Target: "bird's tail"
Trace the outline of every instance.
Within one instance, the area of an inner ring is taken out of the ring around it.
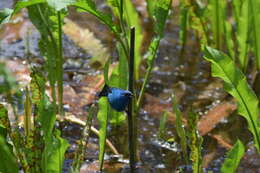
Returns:
[[[111,89],[110,88],[106,83],[103,88],[99,94],[98,93],[98,97],[107,96]]]

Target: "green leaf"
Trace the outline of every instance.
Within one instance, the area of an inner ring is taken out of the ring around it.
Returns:
[[[0,172],[7,173],[18,173],[19,169],[17,161],[9,147],[4,137],[0,135],[0,156],[1,154],[0,161]]]
[[[159,138],[164,139],[165,134],[166,130],[166,124],[168,117],[168,113],[166,112],[165,111],[163,115],[160,119],[159,130]]]
[[[45,145],[44,152],[42,160],[42,166],[44,173],[55,173],[62,172],[63,165],[64,163],[65,153],[68,147],[69,147],[69,143],[64,139],[60,137],[59,131],[56,131],[56,135],[55,133],[50,140],[45,141]]]
[[[247,54],[249,45],[248,41],[249,29],[249,1],[243,1],[241,5],[242,5],[242,8],[241,8],[239,17],[237,23],[238,21],[237,30],[237,34],[238,52],[239,52],[238,59],[242,69],[245,71],[248,63],[248,56]]]
[[[155,30],[156,34],[158,34],[161,38],[163,35],[163,33],[167,17],[168,17],[169,10],[171,6],[171,2],[173,1],[169,0],[157,0],[157,4],[156,2],[153,13],[155,22]]]
[[[9,22],[10,19],[13,12],[13,9],[5,8],[1,10],[0,11],[0,26],[5,23]]]
[[[254,92],[251,88],[247,82],[246,77],[235,65],[231,58],[219,51],[215,49],[209,47],[205,47],[204,54],[205,52],[205,58],[212,63],[212,76],[219,77],[224,80],[224,89],[233,96],[237,100],[238,106],[238,113],[244,117],[247,121],[250,130],[253,135],[256,148],[260,151],[260,137],[259,118],[258,120],[259,113],[258,100]]]
[[[187,148],[187,144],[186,135],[183,122],[182,123],[181,113],[178,107],[176,99],[174,95],[173,96],[172,98],[173,102],[173,111],[176,115],[176,130],[178,137],[179,135],[182,151],[182,152],[184,156],[186,163],[188,163],[188,157]]]
[[[95,4],[92,0],[78,0],[78,1],[72,4],[72,5],[76,7],[82,12],[87,12],[95,16],[102,22],[109,27],[112,32],[116,34],[118,33],[117,30],[116,26],[113,23],[111,15],[105,14],[97,10]]]
[[[49,6],[50,6],[56,10],[59,11],[62,9],[67,8],[67,6],[68,6],[74,3],[76,0],[46,0]]]
[[[249,0],[249,1],[251,8],[250,7],[251,11],[250,12],[252,16],[253,20],[252,24],[253,26],[253,30],[254,46],[255,60],[257,64],[257,68],[260,69],[260,33],[260,19],[260,4],[259,0]]]
[[[141,50],[143,37],[142,28],[140,18],[131,0],[124,0],[124,14],[128,27],[128,28],[135,27],[135,59],[134,63],[135,67],[135,72],[134,70],[136,80],[140,79],[139,78],[139,69],[141,61]],[[127,31],[129,31],[127,35],[128,35],[128,40],[130,40],[130,30]]]
[[[108,115],[109,109],[109,105],[108,101],[106,97],[101,97],[99,101],[99,111],[97,116],[99,125],[99,159],[100,165],[99,167],[101,171],[102,171],[104,159],[105,147],[106,137],[107,131]]]
[[[18,12],[23,8],[24,8],[38,4],[43,3],[47,2],[45,1],[47,0],[27,0],[23,1],[18,1],[15,5],[15,7],[13,13],[14,14]]]
[[[153,12],[156,2],[156,0],[146,0],[147,5],[147,9],[148,13],[151,18],[153,17]]]
[[[222,166],[221,167],[221,173],[235,173],[238,166],[242,157],[243,157],[245,151],[245,147],[244,146],[239,139],[233,147],[228,153],[226,158]]]
[[[212,27],[213,33],[213,37],[215,45],[215,47],[219,49],[221,48],[224,28],[225,11],[224,11],[226,4],[226,2],[224,1],[214,0],[210,0],[209,3],[208,8],[209,6],[209,13],[211,20]]]
[[[189,112],[188,117],[188,132],[190,141],[189,146],[189,147],[191,151],[190,156],[190,160],[192,161],[192,165],[193,173],[202,173],[202,145],[203,139],[199,134],[197,129],[198,117],[199,117],[196,113],[192,112]]]

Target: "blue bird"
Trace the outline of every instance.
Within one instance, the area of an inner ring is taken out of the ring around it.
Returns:
[[[109,86],[105,84],[105,85],[102,90],[99,94],[98,97],[106,96],[107,97],[110,104],[112,108],[119,112],[126,110],[126,108],[129,103],[129,102],[133,95],[130,91],[121,89],[120,88],[110,87]]]

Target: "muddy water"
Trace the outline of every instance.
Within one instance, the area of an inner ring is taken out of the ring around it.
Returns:
[[[175,94],[180,105],[180,109],[185,113],[191,107],[201,115],[211,107],[211,105],[221,102],[228,98],[227,94],[222,90],[222,86],[220,80],[213,79],[210,75],[210,65],[204,60],[196,42],[191,33],[187,43],[186,51],[182,57],[180,55],[181,48],[178,42],[178,15],[173,13],[172,18],[168,21],[164,39],[162,39],[155,65],[154,71],[152,73],[143,107],[138,118],[138,154],[139,158],[138,167],[138,172],[171,173],[181,168],[186,172],[191,172],[191,165],[185,165],[183,161],[174,128],[174,123],[170,120],[166,125],[167,129],[164,139],[158,138],[159,120],[164,111],[171,111],[171,94]],[[115,127],[108,127],[108,137],[119,151],[124,157],[118,159],[108,151],[106,157],[105,172],[129,172],[126,159],[128,154],[127,131],[127,125],[123,125]],[[73,80],[65,79],[68,84],[77,86],[77,82],[81,79],[82,73],[77,72],[83,70],[88,74],[95,71],[88,66],[83,67],[79,65],[88,63],[87,57],[91,56],[79,48],[66,36],[64,37],[65,56],[67,60],[66,64],[68,76],[73,72]],[[233,116],[225,120],[214,129],[214,133],[223,134],[231,144],[238,138],[248,143],[252,140],[246,128],[245,122],[241,117]],[[205,167],[205,171],[219,172],[227,150],[218,144],[216,140],[209,136],[204,136],[203,152]],[[107,29],[91,16],[73,13],[68,17],[73,20],[83,27],[87,27],[101,40],[104,45],[108,47],[112,55],[114,55],[113,41],[110,34]],[[76,147],[76,143],[80,138],[81,127],[71,123],[64,123],[59,125],[63,132],[63,137],[69,140],[71,146],[66,156],[64,172],[68,172],[73,157],[73,153]],[[11,57],[18,57],[23,58],[27,55],[25,47],[26,43],[25,35],[15,41],[1,43],[0,55],[2,58]],[[247,152],[238,170],[240,172],[260,172],[260,160],[253,148],[249,143]],[[98,138],[92,134],[86,154],[86,163],[87,167],[93,167],[92,171],[96,171],[96,165],[98,158]],[[28,39],[30,40],[30,53],[35,57],[40,57],[37,44],[39,33],[33,30]],[[11,7],[12,1],[4,0],[4,7]],[[107,7],[101,4],[100,9],[107,10]],[[166,141],[172,138],[176,141]],[[94,123],[97,126],[96,120]]]

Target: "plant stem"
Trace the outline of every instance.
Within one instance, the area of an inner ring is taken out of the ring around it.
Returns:
[[[161,38],[159,37],[155,37],[153,41],[154,43],[150,46],[150,50],[149,50],[151,53],[148,58],[148,68],[146,73],[145,76],[144,82],[143,82],[139,97],[138,96],[137,105],[136,112],[140,112],[139,111],[141,104],[141,102],[143,98],[145,92],[146,86],[148,83],[152,69],[153,69],[154,62],[156,55],[156,54],[160,41]]]
[[[56,71],[58,78],[57,76],[58,92],[59,109],[59,113],[62,115],[64,115],[63,108],[63,62],[62,41],[62,24],[60,11],[57,12],[58,20],[58,32],[59,38],[58,36],[59,41],[58,48],[58,55],[56,60],[57,62],[57,73]]]
[[[128,139],[129,144],[129,148],[130,166],[130,172],[133,173],[135,172],[135,147],[134,128],[134,119],[133,112],[134,114],[133,108],[134,104],[133,103],[134,98],[132,99],[131,99],[129,104],[128,107],[127,113],[128,117],[128,131],[129,141]],[[132,92],[134,95],[134,65],[135,39],[135,28],[133,27],[131,27],[130,38],[130,47],[129,72],[129,80],[128,84],[129,88],[128,88],[130,92]]]

